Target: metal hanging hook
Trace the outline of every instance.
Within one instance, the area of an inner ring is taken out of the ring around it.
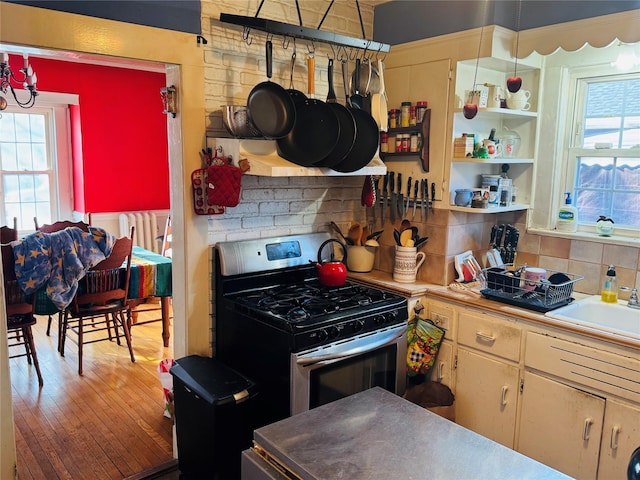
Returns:
[[[250,35],[251,29],[248,27],[243,27],[242,38],[244,42],[245,42],[247,46],[251,45],[253,40],[251,36]]]

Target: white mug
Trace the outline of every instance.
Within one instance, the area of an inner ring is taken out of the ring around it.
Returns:
[[[398,282],[407,283],[415,282],[417,273],[418,270],[426,258],[426,254],[423,252],[417,252],[417,247],[409,247],[395,246],[395,256],[393,274],[393,279]]]
[[[494,158],[502,155],[503,151],[503,146],[499,143],[494,142],[496,141],[486,139],[482,141],[482,145],[486,148],[490,158]]]
[[[525,283],[524,287],[525,291],[530,291],[534,290],[539,282],[546,279],[546,269],[535,267],[525,267],[524,278]]]

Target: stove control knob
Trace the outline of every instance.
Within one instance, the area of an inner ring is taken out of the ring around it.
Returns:
[[[365,325],[365,321],[361,319],[360,319],[353,321],[352,326],[353,332],[358,332],[362,331]]]
[[[378,326],[384,325],[385,324],[387,320],[384,315],[376,315],[374,318],[374,323]]]
[[[329,335],[327,331],[323,329],[322,329],[317,332],[317,336],[316,340],[318,343],[326,341],[328,339]]]
[[[335,326],[331,326],[326,329],[327,335],[329,339],[334,339],[338,337],[339,335],[339,331]]]

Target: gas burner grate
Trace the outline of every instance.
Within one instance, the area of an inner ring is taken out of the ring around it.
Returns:
[[[235,297],[235,301],[248,306],[260,312],[279,318],[288,323],[296,323],[312,319],[319,319],[327,315],[343,311],[366,307],[387,298],[386,292],[361,285],[348,283],[341,287],[324,287],[315,282],[308,282],[303,284],[289,285],[281,285],[254,292],[245,292]]]

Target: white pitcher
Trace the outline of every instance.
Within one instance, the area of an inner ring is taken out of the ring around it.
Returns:
[[[521,110],[530,110],[530,105],[529,100],[531,95],[530,91],[521,89],[517,92],[513,93],[508,93],[506,101],[508,109]]]

